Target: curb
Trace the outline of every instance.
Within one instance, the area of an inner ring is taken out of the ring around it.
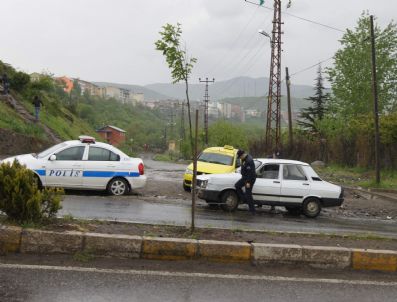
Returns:
[[[54,232],[31,229],[23,229],[19,227],[12,227],[0,226],[0,256],[10,253],[35,254],[69,254],[73,255],[79,252],[85,252],[95,256],[124,258],[168,260],[184,260],[188,259],[203,260],[226,263],[242,262],[260,265],[267,264],[300,264],[314,267],[361,270],[373,270],[387,272],[397,272],[397,251],[353,249],[347,248],[323,246],[310,246],[275,244],[253,243],[187,239],[135,236],[125,235],[116,235],[76,232]]]
[[[389,195],[385,195],[385,193],[389,193],[382,190],[375,189],[371,189],[367,190],[353,187],[346,186],[342,186],[344,189],[352,191],[356,191],[373,196],[375,196],[379,198],[393,202],[397,202],[397,197],[393,197]]]

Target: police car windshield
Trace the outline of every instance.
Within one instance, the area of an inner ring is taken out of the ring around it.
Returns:
[[[215,153],[210,153],[206,152],[204,153],[203,153],[199,156],[198,161],[202,162],[206,162],[216,164],[231,166],[233,163],[233,157],[231,156]]]
[[[65,146],[67,146],[67,144],[65,143],[62,143],[55,145],[44,151],[43,151],[37,155],[37,158],[43,158],[50,155],[51,154],[57,150]]]

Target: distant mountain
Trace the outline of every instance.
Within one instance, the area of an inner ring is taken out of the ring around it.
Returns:
[[[215,101],[227,98],[242,97],[257,97],[267,95],[269,82],[268,78],[237,77],[226,81],[215,82],[214,84],[210,84],[209,91],[210,99]],[[145,87],[158,93],[169,96],[176,99],[185,99],[185,88],[184,84],[173,84],[160,83],[147,85]],[[305,98],[314,95],[314,87],[303,85],[291,85],[291,96],[297,98]],[[204,91],[205,87],[204,84],[189,84],[189,95],[192,100],[202,100],[204,95]],[[282,94],[286,95],[286,86],[284,81],[282,84]]]
[[[243,107],[246,110],[250,109],[262,111],[262,112],[267,111],[267,97],[264,96],[260,97],[245,97],[231,98],[227,98],[220,100],[223,102],[239,105]],[[291,101],[292,112],[299,112],[302,108],[306,108],[310,106],[311,102],[303,98],[292,98]],[[287,99],[284,95],[281,99],[281,111],[287,111]]]
[[[105,82],[95,82],[93,83],[101,87],[110,86],[130,90],[135,93],[144,93],[145,99],[146,100],[157,100],[172,99],[172,97],[161,93],[161,92],[154,91],[150,89],[143,86],[126,84],[122,84]]]

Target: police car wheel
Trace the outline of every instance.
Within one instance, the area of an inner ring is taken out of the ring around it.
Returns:
[[[43,187],[40,179],[37,175],[34,175],[34,183],[40,191],[41,189],[42,191]]]
[[[117,196],[123,195],[127,193],[128,193],[129,189],[127,182],[124,179],[120,178],[115,178],[110,181],[108,185],[108,189],[109,194]]]
[[[232,212],[236,210],[239,204],[239,199],[237,195],[234,191],[233,191],[230,190],[223,193],[221,199],[222,202],[221,207],[224,211],[228,212]]]

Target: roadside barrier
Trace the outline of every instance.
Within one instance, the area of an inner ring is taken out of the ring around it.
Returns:
[[[23,229],[19,227],[0,226],[0,256],[10,253],[35,254],[74,254],[78,252],[85,252],[94,256],[124,258],[170,260],[200,259],[209,261],[229,263],[234,262],[244,262],[258,265],[271,264],[300,264],[314,267],[361,270],[372,270],[388,272],[397,272],[397,251],[354,249],[339,247],[290,245],[203,240],[117,235],[76,232],[55,232],[32,229]]]

